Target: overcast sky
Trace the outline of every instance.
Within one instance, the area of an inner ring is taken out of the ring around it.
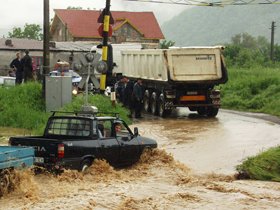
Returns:
[[[43,4],[44,0],[12,0],[4,1],[2,0],[0,10],[0,37],[7,34],[13,27],[23,27],[25,23],[32,24],[38,24],[43,25]],[[130,2],[123,0],[111,0],[111,10],[128,11],[153,11],[159,23],[162,24],[169,19],[183,10],[187,8],[187,6],[178,5],[162,4],[149,3],[137,2]],[[50,4],[50,20],[54,15],[53,9],[66,9],[68,6],[81,7],[86,10],[87,8],[100,10],[105,7],[105,0],[49,0]]]

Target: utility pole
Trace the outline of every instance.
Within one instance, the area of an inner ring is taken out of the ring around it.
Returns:
[[[49,22],[49,0],[44,0],[44,6],[43,10],[44,17],[43,36],[43,76],[43,80],[42,95],[45,100],[46,91],[45,89],[46,87],[45,74],[46,76],[48,72],[49,73],[50,60],[49,43],[50,38],[49,35],[49,31],[50,27]]]
[[[102,60],[106,63],[108,59],[108,37],[110,22],[110,6],[111,0],[106,0],[106,6],[103,12],[103,32],[102,53]],[[103,73],[100,78],[100,90],[103,91],[105,90],[106,86],[106,74]]]
[[[271,48],[270,57],[271,61],[274,61],[274,37],[275,27],[275,23],[273,20],[271,27]]]

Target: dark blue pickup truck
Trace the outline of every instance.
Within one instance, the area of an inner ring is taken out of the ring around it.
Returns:
[[[99,116],[96,114],[89,115],[91,114],[75,113],[77,114],[59,116],[55,114],[49,118],[43,136],[15,137],[11,137],[9,141],[10,145],[31,146],[35,148],[35,165],[42,166],[48,169],[63,170],[64,168],[75,169],[81,171],[83,171],[92,164],[94,159],[105,159],[113,166],[119,166],[130,165],[139,160],[140,156],[145,148],[156,148],[158,143],[154,140],[140,136],[136,127],[133,133],[125,122],[116,116]],[[117,131],[116,127],[120,127]]]

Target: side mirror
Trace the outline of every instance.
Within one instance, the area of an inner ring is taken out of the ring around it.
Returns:
[[[138,128],[139,127],[134,127],[134,136],[138,136],[139,135]]]

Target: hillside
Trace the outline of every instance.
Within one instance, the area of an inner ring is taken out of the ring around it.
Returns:
[[[270,31],[272,21],[276,21],[275,40],[276,43],[280,43],[280,5],[251,5],[247,6],[227,6],[223,8],[221,7],[198,7],[188,8],[177,16],[162,25],[162,30],[166,39],[175,41],[177,46],[190,46],[198,45],[196,46],[209,45],[222,44],[230,41],[232,36],[241,33],[246,32],[254,36],[264,36],[270,40],[271,30]]]

